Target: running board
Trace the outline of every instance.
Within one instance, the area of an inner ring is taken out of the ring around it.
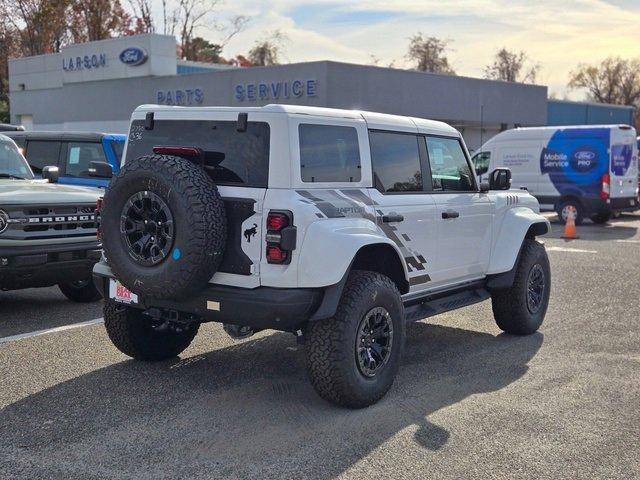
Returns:
[[[471,290],[463,291],[432,299],[428,297],[417,303],[413,303],[409,306],[405,306],[405,318],[406,322],[412,322],[416,321],[480,302],[490,298],[490,294],[484,287]]]

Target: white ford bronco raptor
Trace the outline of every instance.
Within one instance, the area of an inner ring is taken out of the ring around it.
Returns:
[[[495,320],[503,331],[521,336],[537,331],[546,313],[550,290],[550,267],[544,247],[535,238],[549,232],[549,222],[539,214],[539,203],[525,190],[510,190],[510,170],[496,169],[487,184],[479,184],[460,133],[445,123],[376,113],[281,105],[252,108],[195,107],[191,108],[148,105],[135,109],[125,150],[125,165],[107,188],[99,214],[105,257],[94,268],[94,281],[106,299],[104,316],[107,332],[118,349],[137,360],[162,360],[179,354],[190,344],[202,322],[222,322],[230,335],[239,339],[266,328],[295,333],[306,346],[309,378],[320,396],[339,405],[357,408],[375,403],[389,390],[400,364],[405,340],[405,324],[491,298]]]

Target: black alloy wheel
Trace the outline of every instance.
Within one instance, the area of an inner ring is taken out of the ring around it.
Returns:
[[[527,306],[530,313],[534,314],[538,312],[543,303],[544,294],[546,285],[544,270],[539,263],[534,264],[529,273],[527,283]]]
[[[356,338],[356,354],[359,371],[366,377],[374,377],[388,362],[393,344],[393,326],[390,314],[384,307],[375,307],[368,312],[361,321]]]
[[[139,264],[145,266],[154,266],[163,261],[170,253],[174,242],[175,230],[173,216],[168,206],[161,197],[151,191],[140,191],[131,196],[125,204],[122,211],[120,223],[121,236],[126,245],[129,255]]]

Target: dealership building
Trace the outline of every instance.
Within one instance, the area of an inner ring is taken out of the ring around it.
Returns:
[[[248,68],[184,61],[176,59],[176,42],[173,36],[146,34],[67,46],[58,53],[9,60],[9,78],[11,121],[33,130],[74,130],[125,133],[132,110],[142,104],[155,104],[194,106],[259,106],[271,103],[281,103],[366,110],[436,119],[449,123],[461,131],[470,149],[474,150],[499,131],[518,126],[558,125],[593,123],[632,123],[633,109],[628,107],[548,100],[548,87],[326,61]]]

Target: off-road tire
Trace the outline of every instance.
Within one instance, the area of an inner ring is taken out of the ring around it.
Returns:
[[[544,246],[535,240],[531,239],[525,239],[522,246],[513,285],[508,289],[492,291],[492,306],[495,320],[499,328],[507,333],[517,335],[528,335],[537,331],[543,322],[548,305],[551,286],[550,264]],[[541,303],[538,310],[532,313],[527,302],[529,283],[529,276],[535,265],[539,265],[544,275],[545,284]]]
[[[562,210],[569,206],[573,206],[576,210],[575,224],[578,225],[582,224],[584,219],[584,209],[581,203],[577,200],[572,198],[567,198],[557,205],[556,212],[558,216],[560,222],[564,224],[565,221],[562,215]]]
[[[400,294],[395,284],[387,277],[378,273],[357,270],[351,272],[345,286],[335,316],[330,319],[310,322],[306,330],[307,362],[307,371],[314,388],[322,398],[337,405],[352,408],[361,408],[371,405],[383,397],[392,385],[399,366],[405,343],[405,323],[403,305]],[[388,361],[374,377],[366,377],[359,369],[356,357],[356,339],[360,323],[368,312],[379,306],[384,308],[389,312],[393,327],[393,339]]]
[[[604,224],[608,222],[612,217],[612,214],[608,213],[604,213],[606,214],[595,214],[591,215],[590,219],[595,223],[598,224]]]
[[[102,209],[100,213],[103,247],[114,275],[125,286],[136,294],[161,299],[177,299],[202,289],[217,270],[223,257],[226,240],[226,218],[224,204],[215,184],[202,168],[189,160],[173,156],[159,155],[148,155],[129,161],[112,180],[105,193]],[[171,254],[154,266],[142,265],[129,255],[130,250],[120,232],[121,215],[127,202],[135,193],[150,191],[163,200],[171,212],[174,223],[173,247]]]
[[[189,346],[197,333],[199,325],[195,324],[189,328],[179,333],[172,331],[157,331],[152,328],[151,319],[145,315],[142,310],[137,309],[120,304],[111,300],[106,300],[104,308],[104,321],[107,333],[113,344],[123,353],[137,360],[154,361],[159,361],[177,356]]]
[[[100,300],[102,296],[95,286],[91,278],[80,282],[70,282],[57,284],[62,293],[70,300],[79,303],[91,303]]]

